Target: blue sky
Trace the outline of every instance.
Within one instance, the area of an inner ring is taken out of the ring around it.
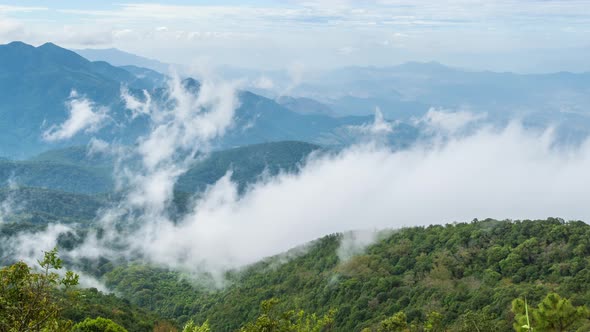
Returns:
[[[46,1],[36,0],[0,1],[0,42],[19,40],[35,44],[51,41],[70,48],[104,48],[113,47],[169,62],[189,64],[196,62],[256,68],[285,68],[297,63],[312,69],[354,65],[388,66],[407,61],[436,61],[467,68],[517,71],[521,72],[590,71],[590,43],[590,0],[437,0],[368,0],[194,1],[182,0],[162,2],[154,1]]]

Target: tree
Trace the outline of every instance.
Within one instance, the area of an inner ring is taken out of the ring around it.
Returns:
[[[39,262],[41,269],[39,273],[33,272],[25,262],[19,262],[0,270],[0,328],[0,332],[8,331],[13,332],[36,331],[45,330],[56,331],[67,330],[71,324],[60,319],[59,315],[61,307],[54,291],[60,286],[67,288],[78,284],[78,275],[68,270],[64,277],[60,277],[55,271],[62,268],[62,261],[57,255],[57,248],[44,253],[44,259]]]
[[[94,319],[87,318],[83,321],[73,326],[72,332],[127,332],[127,330],[113,321],[102,317],[98,317]]]
[[[327,314],[320,318],[316,314],[308,315],[302,310],[297,311],[293,310],[279,313],[276,308],[279,301],[275,298],[261,302],[261,315],[253,322],[247,324],[239,330],[242,332],[321,332],[330,331],[334,321],[334,317],[336,312],[332,310]]]
[[[539,304],[537,308],[533,309],[529,308],[525,300],[519,299],[515,299],[512,303],[512,311],[515,315],[514,329],[519,332],[527,332],[531,331],[540,332],[551,331],[559,332],[570,331],[583,324],[587,323],[589,312],[587,307],[583,306],[576,307],[567,299],[563,298],[555,293],[549,293]]]
[[[206,321],[201,325],[196,325],[191,319],[184,327],[182,331],[183,332],[211,332],[208,321]]]
[[[443,324],[443,315],[435,311],[431,311],[427,316],[427,319],[424,325],[424,330],[428,332],[435,332],[444,331]]]
[[[513,324],[513,328],[518,332],[529,332],[533,331],[533,322],[531,321],[532,315],[527,302],[526,299],[523,300],[519,298],[512,301],[512,311],[515,316],[514,318],[515,322]]]
[[[450,331],[463,332],[486,332],[505,331],[506,327],[501,325],[502,322],[496,321],[495,317],[485,312],[481,311],[475,311],[468,310],[457,318],[455,322],[450,326]]]
[[[378,332],[402,332],[408,330],[407,318],[404,312],[401,311],[382,321],[378,329]]]
[[[538,309],[534,311],[533,315],[538,325],[536,331],[557,331],[555,332],[569,331],[584,320],[588,318],[588,309],[584,306],[574,307],[568,299],[562,298],[557,293],[549,293],[538,306]]]

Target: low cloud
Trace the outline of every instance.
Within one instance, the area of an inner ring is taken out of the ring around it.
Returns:
[[[221,136],[231,125],[237,102],[235,85],[204,81],[196,94],[189,92],[181,80],[175,79],[170,83],[167,107],[151,104],[148,114],[152,122],[150,134],[138,140],[136,150],[126,152],[141,159],[140,165],[126,166],[123,160],[116,173],[123,185],[124,199],[117,205],[104,211],[97,221],[107,230],[101,238],[91,236],[69,257],[141,258],[150,263],[189,272],[207,271],[223,283],[223,272],[290,249],[328,234],[358,229],[345,238],[338,252],[341,259],[346,259],[374,241],[374,230],[472,220],[473,218],[532,219],[559,216],[568,219],[590,220],[590,212],[586,199],[589,195],[590,141],[574,146],[556,145],[551,129],[541,132],[528,130],[516,122],[500,128],[480,124],[467,132],[461,129],[477,121],[480,116],[461,112],[451,113],[431,110],[422,121],[432,128],[445,132],[448,138],[437,144],[418,142],[408,149],[392,150],[384,145],[373,143],[358,144],[337,152],[311,155],[297,173],[282,173],[273,177],[264,177],[241,195],[229,172],[197,197],[186,215],[172,219],[168,213],[173,197],[174,184],[190,165],[199,161],[211,140]],[[117,253],[109,249],[113,243],[120,245]],[[126,229],[126,233],[117,233],[115,225]],[[381,128],[383,120],[377,115],[375,122]]]
[[[72,91],[69,101],[66,103],[68,108],[69,116],[62,124],[52,126],[43,133],[43,139],[47,141],[58,141],[71,138],[81,132],[90,133],[95,132],[100,129],[108,118],[108,108],[95,105],[91,100],[79,96],[76,91]]]
[[[0,201],[0,226],[8,219],[18,213],[22,211],[25,207],[26,203],[18,198],[16,194],[19,188],[17,180],[13,173],[8,179],[4,188],[0,188],[4,190],[5,193]]]
[[[356,126],[349,126],[348,128],[352,131],[362,135],[371,137],[373,139],[380,136],[385,136],[393,133],[393,127],[392,123],[385,120],[383,114],[378,107],[375,110],[373,123],[360,125]]]
[[[5,240],[0,246],[0,251],[5,257],[9,257],[20,260],[24,262],[33,268],[38,268],[38,259],[42,257],[45,252],[57,247],[60,235],[75,232],[74,228],[68,225],[58,224],[49,224],[45,231],[31,233],[27,232],[18,234],[11,238]],[[80,275],[80,286],[86,288],[92,287],[104,292],[109,292],[108,288],[100,281],[96,278],[82,271],[75,269],[69,269]],[[60,256],[70,259],[72,258],[71,253],[60,253]],[[63,276],[67,273],[64,268],[55,272]]]
[[[143,96],[143,100],[141,100],[135,96],[130,93],[127,87],[123,86],[121,89],[121,97],[124,103],[126,108],[132,112],[132,119],[133,119],[141,115],[149,115],[152,106],[151,101],[151,96],[146,89],[142,91]]]
[[[484,128],[469,136],[450,140],[442,146],[432,147],[419,145],[407,150],[393,152],[385,148],[368,145],[355,146],[340,153],[310,160],[297,175],[285,174],[269,179],[254,186],[243,196],[238,196],[236,185],[226,176],[217,183],[196,203],[193,211],[178,224],[162,223],[151,233],[159,236],[136,242],[153,261],[178,267],[205,266],[218,269],[243,265],[280,252],[327,234],[349,230],[368,230],[444,223],[456,221],[468,221],[474,218],[544,218],[550,216],[590,220],[590,211],[585,198],[590,192],[586,185],[590,178],[586,170],[590,165],[590,146],[588,142],[566,151],[554,149],[551,133],[531,133],[517,123],[500,130]]]
[[[92,138],[89,143],[88,145],[87,156],[91,156],[99,154],[106,153],[110,152],[110,144],[107,142],[100,139],[94,138]]]
[[[261,76],[251,83],[254,88],[268,90],[274,89],[275,85],[272,79],[268,77],[264,76]]]
[[[464,129],[468,126],[479,121],[483,120],[487,117],[487,113],[480,113],[478,114],[467,111],[454,111],[437,108],[430,108],[426,114],[422,118],[415,120],[415,125],[424,125],[432,132],[440,134],[451,135],[455,134],[459,131]]]

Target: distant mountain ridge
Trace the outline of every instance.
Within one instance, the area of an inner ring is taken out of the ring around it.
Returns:
[[[164,74],[168,72],[170,68],[170,65],[159,61],[127,52],[114,48],[109,48],[105,49],[71,49],[76,53],[92,61],[104,61],[109,63],[114,66],[133,66],[147,68]]]
[[[387,67],[352,67],[340,68],[320,73],[293,89],[292,94],[314,98],[343,114],[366,114],[372,112],[375,106],[379,106],[386,116],[403,119],[415,115],[430,107],[440,107],[450,109],[469,109],[476,112],[486,112],[492,117],[500,118],[525,117],[540,119],[548,116],[557,122],[566,121],[574,124],[581,118],[562,113],[562,109],[582,114],[589,115],[590,101],[588,94],[590,90],[590,73],[573,73],[565,72],[542,74],[520,74],[508,72],[477,71],[451,67],[435,62],[409,62],[403,64]],[[583,119],[587,125],[589,120]]]
[[[86,144],[93,136],[108,141],[115,139],[124,144],[134,143],[135,139],[146,132],[148,124],[145,118],[139,118],[127,123],[129,117],[120,96],[121,85],[127,86],[131,93],[141,94],[140,89],[156,91],[164,78],[154,71],[133,66],[115,67],[106,62],[92,62],[73,52],[49,43],[36,47],[19,42],[0,45],[0,113],[0,156],[24,158],[46,150],[68,146]],[[321,144],[333,145],[346,144],[354,138],[345,130],[348,126],[359,125],[372,121],[372,117],[334,118],[330,116],[314,114],[304,115],[291,111],[272,100],[243,90],[239,94],[241,106],[236,110],[235,123],[232,130],[224,137],[213,144],[221,148],[284,140],[301,140]],[[43,131],[52,125],[62,123],[68,116],[65,103],[72,90],[100,105],[108,107],[111,122],[92,135],[81,133],[62,143],[48,143],[41,139]]]

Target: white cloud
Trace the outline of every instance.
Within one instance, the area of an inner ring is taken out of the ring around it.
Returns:
[[[430,108],[426,114],[421,118],[416,120],[414,124],[421,125],[425,125],[430,130],[435,133],[448,135],[449,134],[455,134],[469,125],[487,118],[487,113],[480,113],[478,114],[467,111],[453,111],[434,108]]]
[[[459,66],[491,68],[490,57],[477,58],[477,54],[504,54],[506,60],[513,54],[514,60],[504,61],[503,70],[526,66],[528,70],[537,66],[543,71],[564,69],[581,71],[588,69],[583,56],[565,50],[569,48],[582,49],[580,42],[590,27],[586,7],[587,1],[520,1],[514,0],[484,1],[338,1],[280,2],[265,6],[260,4],[240,5],[222,3],[181,5],[177,4],[137,3],[117,4],[108,9],[75,9],[49,8],[50,13],[63,16],[63,20],[56,22],[43,21],[24,11],[17,12],[15,8],[5,13],[19,19],[23,16],[27,34],[23,35],[29,42],[40,43],[49,40],[57,41],[69,47],[83,47],[89,45],[113,46],[140,53],[148,52],[148,56],[172,63],[188,64],[195,54],[212,57],[217,65],[225,64],[264,68],[271,66],[278,68],[295,61],[303,62],[309,67],[330,67],[350,65],[388,65],[411,60],[429,61],[433,59]],[[536,51],[538,63],[531,64],[530,57],[522,58],[526,51]],[[561,61],[540,49],[554,50]],[[349,55],[334,58],[335,50]],[[563,60],[563,56],[575,61],[575,65]]]
[[[369,135],[373,139],[379,136],[387,135],[393,133],[393,128],[392,123],[385,120],[381,110],[377,107],[375,110],[373,123],[355,126],[351,126],[347,127],[352,131],[364,135]]]
[[[0,41],[10,41],[22,39],[25,35],[25,30],[24,26],[21,22],[8,18],[2,16],[0,11]]]
[[[14,178],[10,177],[7,182],[7,186],[5,188],[7,191],[6,197],[0,203],[0,227],[5,220],[11,216],[16,212],[20,211],[22,208],[23,202],[18,202],[14,194],[15,191],[18,187],[18,185]]]
[[[257,78],[252,84],[253,87],[259,89],[272,90],[275,86],[273,80],[268,77],[264,76],[260,76],[262,77]]]
[[[345,261],[351,258],[356,255],[362,254],[366,248],[368,246],[373,243],[378,239],[379,233],[377,230],[368,230],[356,230],[344,232],[342,236],[340,245],[337,250],[337,255],[341,261]]]
[[[109,118],[107,114],[108,110],[106,107],[96,106],[93,102],[88,99],[78,96],[76,91],[72,91],[71,98],[67,103],[69,117],[61,125],[53,125],[43,133],[43,139],[47,141],[57,141],[71,138],[81,132],[91,133],[95,132],[101,128],[105,121]]]
[[[88,156],[109,152],[110,144],[107,142],[103,140],[99,139],[93,137],[90,141],[88,145],[88,150],[87,152]]]
[[[548,134],[538,135],[528,132],[518,125],[512,125],[500,131],[484,129],[471,136],[453,140],[438,148],[415,147],[409,150],[394,152],[368,146],[356,146],[334,156],[311,160],[298,175],[282,175],[256,185],[243,197],[238,197],[235,185],[230,182],[227,176],[218,182],[197,204],[193,213],[178,224],[159,224],[156,237],[150,238],[149,247],[142,248],[158,263],[172,262],[171,257],[183,257],[183,261],[173,263],[188,267],[205,263],[217,268],[249,263],[327,234],[354,229],[395,228],[406,226],[469,220],[476,218],[543,218],[549,216],[558,216],[590,220],[590,212],[584,199],[590,192],[584,184],[590,180],[585,170],[590,166],[590,144],[586,143],[572,152],[559,151],[551,147],[552,140]]]
[[[590,193],[585,185],[590,179],[586,171],[590,165],[590,143],[564,150],[555,149],[550,132],[539,134],[529,132],[516,123],[500,130],[484,128],[468,136],[462,136],[435,147],[418,145],[410,149],[395,152],[372,145],[358,145],[333,155],[313,157],[297,174],[284,174],[263,180],[251,188],[242,196],[238,196],[236,184],[232,183],[228,174],[208,190],[195,204],[193,211],[177,223],[162,218],[160,202],[172,193],[159,191],[151,200],[144,198],[145,207],[154,203],[159,213],[144,215],[142,227],[126,240],[131,244],[130,252],[142,252],[149,261],[174,268],[191,271],[206,269],[218,275],[227,268],[244,265],[331,233],[352,230],[368,230],[351,237],[339,251],[342,258],[348,257],[373,240],[372,230],[457,221],[466,221],[476,218],[543,218],[549,216],[590,220],[590,214],[585,199]],[[170,174],[164,170],[152,174],[148,180],[154,185],[171,181]]]
[[[46,7],[22,6],[2,5],[0,3],[0,14],[5,13],[25,13],[41,11],[46,11],[49,9]]]
[[[62,44],[86,46],[97,46],[110,45],[113,41],[113,37],[116,33],[108,28],[92,28],[67,25],[62,28],[62,31],[57,32],[53,35],[49,35],[47,38],[58,43]]]
[[[349,55],[356,51],[356,49],[352,47],[348,46],[347,47],[343,47],[338,49],[338,53],[342,55]]]
[[[60,235],[75,232],[74,228],[68,225],[58,224],[49,224],[45,231],[30,233],[28,232],[20,233],[0,244],[0,248],[4,253],[5,256],[20,260],[24,262],[34,269],[39,268],[38,263],[43,256],[45,252],[49,251],[58,246],[58,239]],[[94,287],[103,292],[108,292],[108,288],[104,284],[94,277],[76,269],[69,269],[80,276],[79,285],[84,288]],[[60,252],[59,255],[64,258],[77,258],[66,252]],[[63,277],[66,273],[66,269],[62,269],[54,271]],[[91,250],[86,252],[91,255]],[[100,252],[104,252],[103,248]]]
[[[132,112],[132,117],[133,119],[141,115],[150,115],[150,108],[152,107],[151,102],[151,96],[146,89],[142,91],[143,95],[143,100],[140,100],[134,96],[130,94],[128,88],[122,85],[121,90],[121,97],[125,103],[125,107]]]

